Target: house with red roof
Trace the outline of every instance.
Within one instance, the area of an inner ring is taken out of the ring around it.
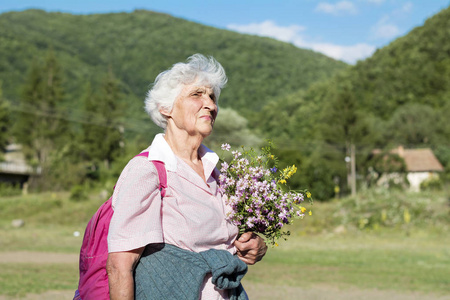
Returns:
[[[390,151],[391,154],[395,154],[404,160],[407,172],[406,177],[412,191],[420,191],[420,186],[422,182],[428,179],[437,178],[439,173],[445,170],[430,148],[414,149],[406,149],[402,146],[399,147]],[[392,180],[392,178],[396,176],[393,174],[387,174],[381,177],[379,181],[382,183],[386,181],[386,179]],[[374,153],[379,153],[379,150],[375,150]]]

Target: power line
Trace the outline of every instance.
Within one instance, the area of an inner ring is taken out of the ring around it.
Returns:
[[[154,125],[150,122],[149,122],[126,119],[122,118],[113,123],[103,122],[103,116],[97,113],[71,108],[66,111],[49,110],[45,110],[42,108],[37,109],[36,107],[30,104],[19,103],[18,101],[14,101],[6,100],[11,110],[34,115],[47,117],[64,120],[77,123],[97,126],[114,129],[119,129],[123,128],[130,131],[137,132],[148,132],[148,128]],[[275,144],[276,148],[280,147],[285,149],[288,148],[294,148],[306,152],[313,152],[319,148],[322,153],[345,153],[345,143],[339,144],[335,144],[325,143],[324,140],[318,139],[314,140],[308,139],[308,142],[299,141],[285,142],[276,142]],[[373,145],[366,143],[360,143],[356,145],[358,155],[369,155],[373,149]],[[415,148],[423,145],[419,144],[409,144],[404,146],[408,148]],[[450,143],[443,143],[442,146],[450,147]],[[324,143],[327,147],[321,147]]]
[[[34,115],[64,120],[72,122],[103,127],[116,129],[122,126],[129,130],[139,132],[145,132],[149,130],[145,127],[148,127],[150,123],[135,121],[126,120],[122,119],[118,120],[113,123],[104,122],[102,121],[103,117],[99,114],[80,110],[70,109],[68,111],[46,110],[42,108],[37,109],[36,107],[30,104],[20,104],[16,102],[11,101],[7,101],[11,110]]]

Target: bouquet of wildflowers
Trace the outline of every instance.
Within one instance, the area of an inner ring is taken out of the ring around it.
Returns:
[[[277,158],[270,153],[271,146],[263,148],[260,154],[252,149],[247,151],[242,147],[242,151],[232,150],[229,144],[222,144],[222,150],[231,151],[232,159],[229,163],[224,161],[221,165],[219,179],[220,191],[227,196],[226,203],[231,209],[227,214],[227,218],[239,228],[241,234],[247,231],[251,231],[262,234],[270,244],[277,245],[276,240],[291,233],[282,230],[285,225],[292,223],[294,216],[302,218],[305,216],[306,208],[300,205],[308,197],[312,203],[311,195],[307,190],[299,191],[290,191],[287,186],[287,181],[297,170],[295,164],[282,170],[277,170]]]

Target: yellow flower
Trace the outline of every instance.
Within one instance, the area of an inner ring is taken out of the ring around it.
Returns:
[[[304,207],[300,207],[301,213],[304,213],[307,209]]]
[[[306,193],[307,198],[311,198],[311,194],[309,191],[307,192]]]
[[[386,209],[383,209],[381,212],[381,219],[384,223],[387,219],[387,213]]]
[[[279,244],[275,242],[275,246],[278,247],[279,245]]]
[[[293,166],[287,167],[284,169],[283,169],[282,173],[285,178],[288,179],[294,174],[296,173],[297,169],[297,168],[294,164]]]
[[[406,224],[410,223],[411,220],[411,216],[408,209],[406,208],[404,211],[404,221]]]
[[[274,159],[274,155],[270,155],[270,158],[273,159]]]
[[[280,182],[278,183],[285,184],[286,182],[286,180],[282,179],[278,181]]]
[[[312,215],[312,211],[310,209],[309,213],[310,217]]]

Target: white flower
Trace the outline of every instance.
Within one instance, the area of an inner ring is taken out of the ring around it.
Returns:
[[[235,150],[235,151],[232,152],[232,154],[233,154],[235,159],[236,159],[242,155],[240,152]]]
[[[228,170],[229,166],[227,162],[223,162],[221,165],[222,168],[221,168],[220,172],[224,173]]]
[[[228,143],[225,143],[221,145],[221,149],[227,151],[228,151],[232,148],[231,147]]]

